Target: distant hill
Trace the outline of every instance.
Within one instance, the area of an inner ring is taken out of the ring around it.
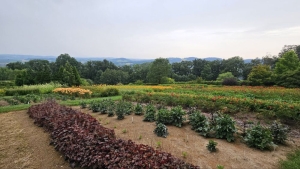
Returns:
[[[77,61],[84,63],[88,61],[101,61],[105,59],[112,62],[113,63],[118,66],[129,65],[139,64],[146,63],[154,61],[154,59],[140,59],[120,58],[100,57],[75,57]],[[40,59],[47,60],[50,62],[55,62],[57,56],[48,56],[28,55],[6,54],[0,54],[0,67],[5,67],[5,65],[11,62],[18,62],[16,61],[26,62],[30,60],[36,59]],[[208,61],[221,60],[223,59],[216,57],[199,58],[195,57],[178,58],[176,57],[171,57],[169,58],[168,58],[170,63],[185,61],[192,61],[196,59],[203,59]],[[252,59],[247,59],[246,58],[245,63],[249,63]]]

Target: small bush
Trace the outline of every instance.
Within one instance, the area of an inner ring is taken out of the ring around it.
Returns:
[[[82,109],[86,108],[87,106],[87,105],[86,101],[82,100],[81,102],[80,100],[80,105]]]
[[[153,104],[150,104],[146,106],[146,111],[144,116],[144,120],[142,121],[147,121],[151,122],[155,121],[155,118],[156,110]]]
[[[116,96],[120,94],[119,90],[116,88],[107,88],[103,90],[100,95],[101,97]]]
[[[200,133],[200,135],[207,137],[209,133],[210,130],[209,123],[206,117],[198,111],[195,111],[189,115],[189,121],[190,119],[189,124],[192,126],[192,130],[194,130],[199,133]]]
[[[288,127],[281,124],[280,122],[274,121],[271,126],[270,129],[271,132],[273,137],[273,142],[277,144],[283,144],[287,139],[287,135],[289,131],[289,128]]]
[[[166,138],[168,134],[168,130],[166,126],[167,125],[161,124],[163,123],[158,123],[154,131],[154,134],[155,132],[157,136],[161,137],[165,137]]]
[[[137,105],[135,107],[135,115],[142,115],[143,113],[143,108],[141,104],[137,103]]]
[[[159,124],[159,123],[166,124],[171,124],[172,120],[171,117],[172,119],[170,111],[167,109],[163,108],[159,110],[156,117],[156,123]]]
[[[238,85],[238,83],[236,79],[237,78],[227,78],[222,81],[222,85],[230,86],[234,86]]]
[[[209,140],[209,142],[206,147],[207,147],[207,149],[211,152],[215,152],[216,150],[216,146],[218,143],[212,140]]]
[[[124,119],[125,114],[124,111],[124,106],[125,108],[124,103],[125,102],[121,101],[117,103],[116,106],[116,112],[115,112],[117,116],[117,119],[120,120]]]
[[[218,116],[216,119],[216,134],[215,132],[216,138],[228,139],[226,140],[229,142],[234,141],[234,134],[236,131],[235,125],[235,121],[228,115],[225,114],[225,115]]]
[[[269,129],[262,126],[258,123],[250,129],[249,128],[246,132],[246,136],[244,138],[245,141],[248,146],[256,148],[263,150],[265,149],[272,144],[272,134],[270,130]]]
[[[173,108],[172,108],[170,112],[171,120],[172,125],[174,125],[178,127],[181,127],[183,122],[186,119],[182,116],[186,114],[183,110],[181,106],[177,106]]]

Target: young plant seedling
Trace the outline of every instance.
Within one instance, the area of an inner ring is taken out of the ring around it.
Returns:
[[[215,152],[216,150],[216,148],[217,142],[213,141],[214,140],[209,140],[209,142],[206,147],[207,147],[207,149],[211,152]]]
[[[123,129],[122,132],[122,133],[126,134],[124,133],[127,133],[127,129]]]

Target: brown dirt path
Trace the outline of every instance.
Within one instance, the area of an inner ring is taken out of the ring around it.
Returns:
[[[3,169],[70,169],[69,164],[65,162],[61,155],[56,151],[55,151],[54,147],[49,145],[49,133],[46,132],[41,128],[33,124],[33,120],[28,117],[27,111],[19,111],[15,112],[4,113],[0,114],[0,168]]]

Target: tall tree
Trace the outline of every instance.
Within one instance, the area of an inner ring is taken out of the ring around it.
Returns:
[[[271,77],[272,73],[272,72],[269,66],[267,65],[258,65],[253,67],[249,75],[248,74],[248,79],[251,83],[251,85],[269,85],[273,84]]]
[[[299,57],[298,59],[297,55],[294,50],[291,50],[284,53],[281,58],[280,57],[277,63],[276,62],[275,73],[277,74],[281,74],[289,71],[293,71],[299,68],[300,63],[299,62]]]
[[[222,63],[223,68],[222,70],[223,74],[225,72],[231,72],[235,77],[240,78],[241,78],[243,74],[243,70],[245,65],[244,66],[244,61],[242,57],[236,56],[231,58],[230,58],[226,60],[223,60],[223,65]]]
[[[284,45],[284,46],[278,55],[280,59],[282,56],[283,58],[284,53],[289,52],[287,51],[293,50],[296,54],[299,59],[300,59],[300,45]]]
[[[156,83],[161,84],[163,79],[164,78],[168,77],[171,71],[171,67],[168,59],[160,58],[158,58],[153,61],[147,76],[148,80],[152,83]]]
[[[126,84],[128,79],[128,73],[121,70],[107,69],[101,74],[100,79],[101,83],[105,84],[114,85],[120,83]]]

